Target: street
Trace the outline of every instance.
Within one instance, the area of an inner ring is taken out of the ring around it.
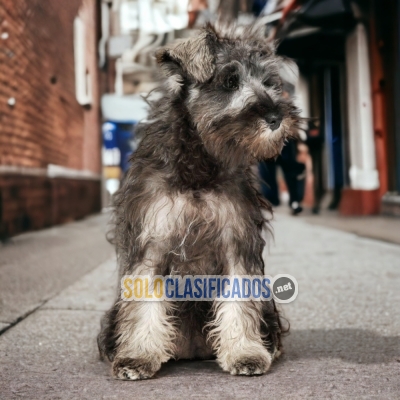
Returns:
[[[303,219],[277,213],[273,222],[275,240],[271,240],[266,273],[273,276],[282,273],[293,274],[299,285],[299,293],[295,302],[279,306],[291,324],[290,334],[284,338],[284,353],[265,376],[254,377],[232,376],[222,371],[214,361],[172,361],[162,367],[156,378],[146,381],[117,381],[111,378],[109,365],[99,361],[96,340],[101,315],[107,310],[116,294],[117,280],[116,264],[112,249],[105,239],[107,215],[100,215],[58,227],[18,236],[0,247],[0,328],[3,332],[0,337],[0,398],[9,400],[22,398],[37,399],[178,399],[195,398],[208,399],[327,398],[371,398],[394,399],[400,396],[400,246],[309,223]]]

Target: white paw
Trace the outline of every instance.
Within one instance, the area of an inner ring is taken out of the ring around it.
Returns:
[[[162,363],[156,362],[150,362],[139,359],[127,358],[121,359],[116,359],[113,364],[113,375],[116,379],[127,380],[138,380],[147,379],[153,377],[156,372],[160,369]]]
[[[249,357],[242,357],[236,360],[230,365],[228,367],[228,371],[233,375],[246,375],[248,376],[265,374],[271,366],[271,358],[267,358],[262,356],[253,356]]]

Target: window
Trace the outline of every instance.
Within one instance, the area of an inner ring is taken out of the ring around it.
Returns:
[[[83,106],[91,105],[92,99],[91,77],[86,64],[86,28],[82,18],[78,15],[74,21],[74,47],[75,69],[75,76],[76,98],[79,104]]]

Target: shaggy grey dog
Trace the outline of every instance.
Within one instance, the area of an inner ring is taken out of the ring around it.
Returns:
[[[290,101],[283,99],[280,71],[286,61],[274,54],[274,49],[256,28],[220,30],[207,26],[195,37],[184,40],[157,52],[157,60],[166,76],[161,99],[152,102],[149,121],[140,127],[141,142],[131,161],[131,167],[115,199],[115,227],[114,236],[121,275],[264,275],[262,253],[265,243],[260,233],[266,224],[262,212],[271,208],[260,197],[253,184],[250,168],[257,160],[276,157],[280,152],[286,139],[295,131],[299,121],[297,110]],[[189,301],[185,302],[155,301],[124,301],[119,298],[103,318],[98,341],[101,356],[111,360],[114,378],[132,380],[151,378],[168,359],[216,358],[222,369],[232,374],[249,375],[264,374],[280,351],[282,330],[279,315],[273,301]]]

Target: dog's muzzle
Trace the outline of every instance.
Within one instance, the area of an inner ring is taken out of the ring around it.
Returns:
[[[265,119],[271,130],[272,131],[273,131],[277,130],[280,126],[282,121],[282,117],[278,114],[274,112],[275,113],[268,113]]]

